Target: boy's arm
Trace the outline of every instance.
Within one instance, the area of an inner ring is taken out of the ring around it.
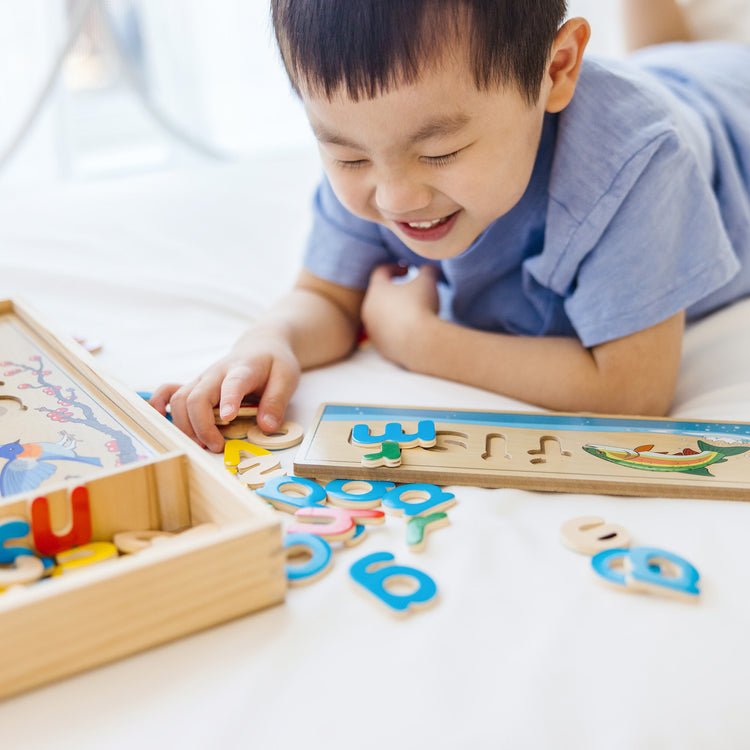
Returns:
[[[682,6],[675,0],[622,0],[622,14],[626,47],[630,51],[642,48],[650,45],[681,41],[691,41],[691,36]]]
[[[466,328],[439,318],[434,269],[424,265],[418,276],[404,284],[393,283],[391,269],[383,266],[374,272],[363,308],[363,318],[371,340],[384,356],[408,369],[476,386],[557,411],[588,411],[625,414],[664,415],[670,407],[679,369],[684,318],[683,312],[643,331],[587,349],[576,339],[563,337],[527,337],[501,334]]]
[[[346,356],[355,345],[360,325],[360,305],[365,292],[339,286],[322,280],[303,270],[293,289],[253,325],[235,344],[229,354],[210,367],[195,380],[185,385],[165,384],[156,390],[151,400],[152,405],[163,413],[169,403],[173,422],[195,441],[216,452],[223,450],[224,440],[214,423],[213,407],[219,405],[222,419],[230,420],[236,416],[242,397],[249,393],[260,394],[258,424],[264,431],[272,433],[280,426],[286,408],[298,382],[301,370],[320,365]]]

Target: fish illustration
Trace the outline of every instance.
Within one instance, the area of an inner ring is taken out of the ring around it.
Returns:
[[[688,448],[678,453],[671,454],[653,451],[654,445],[643,445],[633,449],[590,444],[582,446],[584,451],[595,457],[623,466],[642,470],[668,472],[679,472],[702,476],[715,476],[706,468],[714,464],[726,462],[727,457],[737,455],[750,450],[750,446],[716,446],[697,439],[698,451]]]

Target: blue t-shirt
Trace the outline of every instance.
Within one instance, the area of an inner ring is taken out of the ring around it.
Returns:
[[[439,262],[445,284],[445,314],[462,324],[485,330],[526,335],[576,335],[588,347],[642,330],[684,309],[691,320],[750,292],[750,47],[718,43],[652,47],[622,62],[585,60],[573,100],[560,114],[547,114],[532,177],[520,202],[492,224],[461,255]],[[339,202],[325,179],[316,194],[314,220],[304,264],[315,275],[344,286],[364,288],[375,265],[397,261],[416,266],[430,262],[413,253],[390,230],[352,215]]]

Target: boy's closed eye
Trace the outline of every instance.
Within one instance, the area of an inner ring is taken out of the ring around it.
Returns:
[[[333,162],[336,166],[348,169],[354,169],[362,167],[369,163],[369,160],[365,159],[350,160],[346,160],[334,159]]]
[[[454,151],[446,154],[431,156],[423,156],[419,157],[422,162],[434,166],[445,166],[453,162],[464,149],[458,149]],[[369,159],[357,159],[351,160],[333,159],[334,165],[344,168],[361,168],[369,163]]]
[[[433,156],[426,156],[420,157],[424,162],[434,166],[444,166],[454,161],[457,157],[464,149],[458,149],[454,151],[443,155]]]

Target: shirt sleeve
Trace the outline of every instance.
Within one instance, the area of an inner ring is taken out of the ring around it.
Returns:
[[[391,262],[393,258],[385,244],[377,224],[354,216],[338,201],[328,181],[325,177],[315,193],[313,208],[313,222],[304,257],[304,265],[307,270],[322,279],[347,287],[361,289],[366,288],[371,271],[379,264]]]
[[[564,308],[583,345],[590,347],[646,329],[689,307],[730,281],[740,268],[722,221],[720,211],[711,186],[693,157],[673,130],[659,137],[621,171],[606,198],[610,205],[606,207],[599,203],[583,221],[576,222],[564,236],[564,245],[553,270],[544,281],[565,298]]]

